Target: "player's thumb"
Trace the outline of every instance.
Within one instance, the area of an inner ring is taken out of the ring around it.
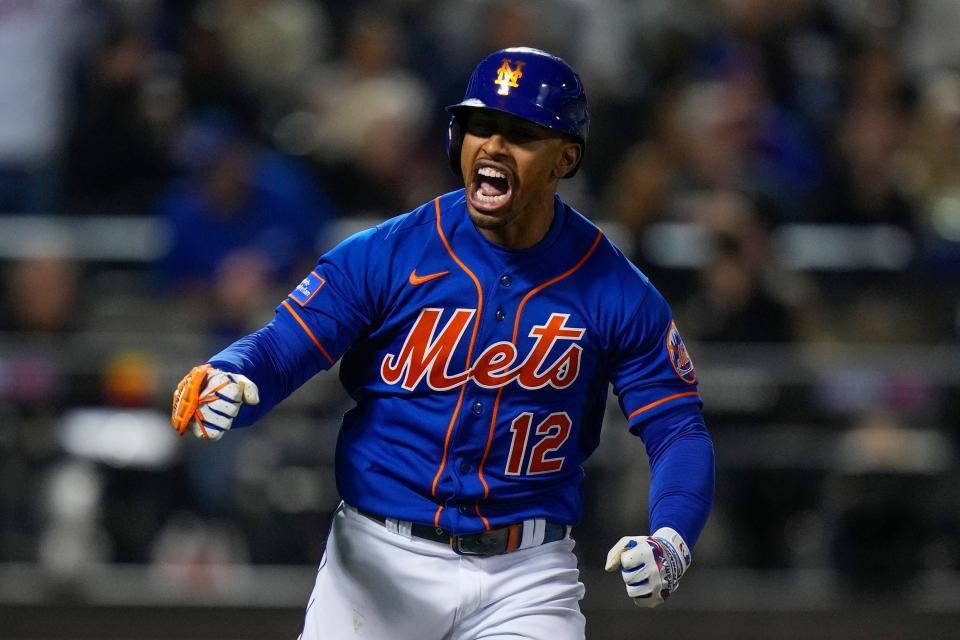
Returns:
[[[625,536],[620,539],[608,552],[606,560],[605,569],[606,571],[611,572],[620,568],[621,564],[621,554],[632,545],[629,545],[632,541],[631,537]]]
[[[242,391],[243,402],[250,405],[254,405],[259,404],[259,391],[257,385],[247,377],[242,375],[235,375],[237,381]]]

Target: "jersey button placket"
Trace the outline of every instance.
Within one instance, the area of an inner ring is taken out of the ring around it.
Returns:
[[[483,412],[483,404],[479,401],[475,401],[471,406],[471,410],[474,415],[480,416]]]
[[[512,279],[509,275],[505,274],[500,277],[499,282],[501,286],[509,288],[512,284]]]

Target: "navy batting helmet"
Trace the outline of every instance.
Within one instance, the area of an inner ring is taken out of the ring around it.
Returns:
[[[447,137],[447,150],[453,172],[461,177],[460,156],[463,134],[461,113],[467,108],[483,108],[502,111],[573,137],[584,149],[589,123],[586,95],[578,74],[563,60],[539,49],[524,47],[515,47],[494,52],[479,63],[470,77],[463,100],[446,108],[450,115]],[[579,164],[566,177],[574,176]]]

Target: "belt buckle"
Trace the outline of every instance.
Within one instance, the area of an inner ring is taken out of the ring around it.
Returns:
[[[452,549],[460,555],[485,556],[499,555],[516,550],[519,545],[522,524],[516,524],[480,533],[453,537]]]
[[[481,533],[458,536],[454,536],[454,550],[461,555],[484,556],[498,555],[506,552],[506,531],[501,529]]]

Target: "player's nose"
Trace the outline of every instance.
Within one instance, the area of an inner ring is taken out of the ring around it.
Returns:
[[[495,132],[487,138],[481,146],[481,149],[488,155],[492,157],[506,152],[509,146],[509,141],[500,132]]]

